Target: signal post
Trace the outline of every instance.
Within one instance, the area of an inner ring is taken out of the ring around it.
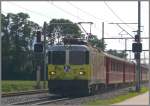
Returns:
[[[138,0],[138,28],[137,35],[135,35],[135,43],[132,44],[132,51],[134,52],[136,63],[136,91],[140,91],[141,87],[140,84],[141,76],[140,78],[141,74],[141,64],[140,57],[141,59],[140,54],[142,51],[142,46],[140,33],[141,21],[140,23],[141,19],[141,16],[140,18],[141,14],[141,9],[140,11],[141,6],[141,2],[142,1]]]
[[[41,76],[41,65],[42,55],[43,49],[43,45],[41,41],[41,32],[39,31],[37,31],[36,42],[36,44],[34,44],[35,60],[36,68],[36,78],[37,82],[36,86],[37,88],[41,88],[40,84]]]

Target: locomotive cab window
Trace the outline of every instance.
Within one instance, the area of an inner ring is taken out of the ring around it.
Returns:
[[[69,63],[71,64],[78,65],[85,64],[89,64],[89,52],[88,51],[84,52],[86,51],[70,51],[69,56]]]
[[[62,64],[65,64],[65,57],[66,59],[65,51],[52,51],[48,53],[48,60],[49,64],[60,64],[58,65]]]

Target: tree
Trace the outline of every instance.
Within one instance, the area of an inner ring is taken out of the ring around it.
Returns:
[[[49,36],[51,40],[52,45],[54,42],[54,41],[58,40],[59,41],[64,37],[68,37],[79,38],[83,37],[82,36],[81,32],[82,33],[80,29],[77,25],[77,24],[74,23],[69,20],[65,19],[53,19],[49,22],[47,30]]]
[[[24,13],[20,13],[16,14],[8,13],[6,16],[2,14],[2,34],[3,32],[2,41],[2,79],[26,79],[30,77],[31,77],[31,73],[33,72],[32,58],[33,50],[32,50],[35,33],[35,31],[39,29],[40,28],[39,25],[33,22],[28,20],[29,16],[29,15]]]
[[[97,48],[105,50],[106,46],[105,42],[103,45],[102,40],[103,39],[98,39],[96,35],[92,35],[88,38],[90,39],[88,40],[90,44],[94,47],[98,47]]]
[[[117,52],[119,51],[115,50],[109,49],[111,50],[109,50],[106,52],[115,56],[117,56],[121,58],[126,58],[128,54],[124,51]]]

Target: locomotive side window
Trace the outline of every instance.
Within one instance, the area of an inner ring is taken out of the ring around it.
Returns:
[[[65,51],[53,51],[52,54],[52,64],[60,64],[58,65],[62,64],[66,64],[65,63],[66,56]]]
[[[71,64],[78,65],[85,64],[89,64],[89,52],[79,51],[70,51],[69,56],[69,63]]]

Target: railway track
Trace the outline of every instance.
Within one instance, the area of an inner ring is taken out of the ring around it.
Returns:
[[[9,103],[7,104],[14,105],[33,105],[31,104],[36,105],[41,105],[46,104],[55,103],[59,101],[67,100],[70,98],[65,98],[61,96],[55,95],[49,95],[47,96],[39,97],[34,99],[21,101]],[[5,93],[2,94],[2,98],[11,98],[9,97],[13,98],[15,97],[19,98],[17,97],[28,96],[28,94],[30,98],[30,95],[39,94],[37,95],[44,93],[48,93],[48,90],[46,89],[42,89],[44,90],[35,90],[27,91],[19,92]]]
[[[71,99],[69,98],[65,98],[57,96],[53,96],[51,97],[46,97],[39,99],[28,101],[24,102],[20,102],[11,104],[12,105],[43,105],[53,103],[57,103],[58,101],[69,100]]]
[[[36,90],[26,91],[18,92],[6,93],[2,93],[2,97],[9,97],[14,96],[27,95],[34,94],[43,93],[47,93],[49,91],[47,89],[43,89],[41,90]]]
[[[21,96],[10,96],[7,98],[8,97],[4,98],[1,99],[5,99],[2,104],[19,105],[50,105],[48,104],[53,105],[61,105],[65,104],[64,105],[68,104],[72,105],[70,104],[81,104],[85,102],[86,101],[94,100],[96,98],[104,99],[107,98],[117,95],[124,94],[127,92],[129,92],[129,89],[132,87],[123,87],[125,88],[111,89],[110,91],[98,93],[98,94],[90,96],[78,97],[66,97],[58,95],[48,94],[48,92],[44,93],[44,96],[42,93],[38,94],[35,94],[34,97],[32,94],[34,94],[34,93],[31,94],[31,95],[23,94],[22,96],[22,93],[20,94]],[[141,84],[145,86],[148,84]],[[13,101],[10,99],[14,99],[15,97],[15,100]],[[38,93],[38,91],[36,92]],[[41,90],[40,92],[42,92]],[[7,101],[9,102],[6,102]]]
[[[20,105],[33,104],[39,102],[48,100],[48,97],[44,97],[44,98],[37,99],[28,101],[20,102],[10,104],[12,105]]]
[[[45,101],[40,103],[34,104],[37,105],[44,105],[53,103],[57,103],[57,102],[66,100],[70,100],[72,98],[62,98],[58,99],[48,101]]]

